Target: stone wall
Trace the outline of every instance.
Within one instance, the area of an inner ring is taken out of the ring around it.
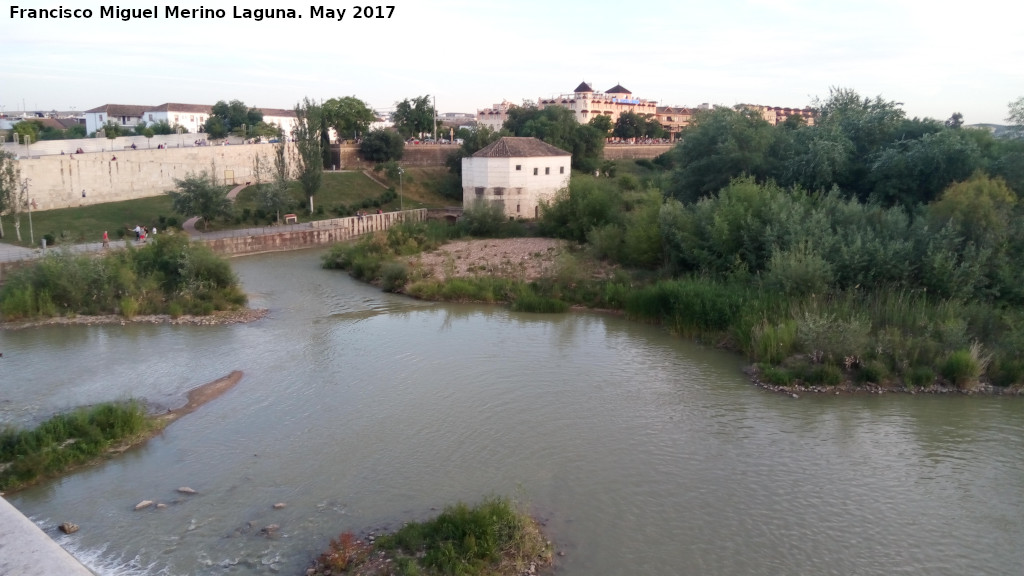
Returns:
[[[397,223],[404,221],[424,221],[428,212],[424,209],[378,214],[370,214],[363,217],[350,217],[319,221],[298,225],[287,225],[280,227],[280,232],[257,235],[246,235],[245,231],[240,231],[238,236],[213,238],[208,240],[198,237],[193,241],[203,243],[219,254],[233,256],[299,249],[331,244],[352,239],[367,233],[386,230]]]
[[[608,160],[631,159],[639,159],[643,158],[652,159],[672,149],[675,144],[653,144],[651,145],[606,145],[604,148],[604,159]]]
[[[35,201],[34,210],[44,210],[126,200],[159,195],[174,188],[174,179],[180,179],[191,173],[213,170],[218,182],[229,184],[252,180],[254,160],[258,155],[267,166],[272,166],[273,145],[242,145],[136,150],[49,156],[20,160],[21,177],[30,179],[29,198]]]

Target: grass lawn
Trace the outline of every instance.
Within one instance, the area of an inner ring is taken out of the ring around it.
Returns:
[[[36,247],[45,234],[52,234],[56,245],[100,241],[104,230],[108,231],[111,240],[119,239],[118,230],[126,231],[139,225],[164,229],[172,217],[179,226],[187,219],[172,210],[170,196],[161,195],[152,197],[71,208],[33,212],[32,217]],[[308,203],[298,183],[294,181],[289,189],[294,200],[289,211],[299,215],[300,221],[319,220],[338,217],[338,208],[375,210],[372,201],[380,198],[388,189],[360,172],[324,172],[322,188],[314,198],[314,207],[323,207],[323,213],[308,215]],[[406,209],[442,207],[457,204],[435,192],[436,183],[446,175],[444,167],[411,167],[406,169],[401,188],[404,194],[404,203],[397,198],[381,205],[384,211],[396,211],[402,203]],[[266,224],[270,221],[257,222],[254,216],[258,208],[256,188],[251,187],[242,191],[236,200],[236,217],[229,221],[211,222],[210,230],[234,229]],[[27,213],[21,214],[21,243],[17,242],[12,216],[4,216],[5,237],[0,242],[25,246],[31,246]],[[388,183],[384,173],[377,173],[377,177],[399,192],[399,182]],[[247,209],[249,216],[243,217]]]
[[[170,197],[163,195],[147,198],[69,208],[33,212],[31,216],[36,246],[45,235],[51,233],[57,245],[68,243],[100,242],[103,234],[106,229],[111,240],[117,239],[119,230],[127,231],[137,225],[162,228],[167,224],[160,222],[160,217],[177,217],[179,224],[184,219],[172,211]],[[5,237],[0,241],[11,244],[26,246],[30,245],[28,213],[21,213],[21,234],[23,242],[17,243],[12,215],[3,216]]]

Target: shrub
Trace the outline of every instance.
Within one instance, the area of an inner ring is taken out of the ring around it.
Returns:
[[[984,372],[991,358],[984,354],[981,345],[975,342],[969,348],[957,350],[949,354],[941,368],[941,373],[945,379],[960,388],[970,390],[976,386],[979,378]]]
[[[776,324],[770,323],[765,319],[759,324],[755,326],[751,333],[751,342],[746,352],[750,358],[756,361],[767,362],[774,364],[778,364],[795,352],[797,341],[797,324],[795,320],[786,320]]]
[[[884,382],[888,375],[888,370],[884,364],[877,360],[871,360],[861,364],[856,374],[856,378],[858,382],[880,384]]]
[[[549,313],[561,313],[567,311],[569,306],[566,302],[553,298],[542,296],[537,294],[531,289],[528,288],[521,291],[512,302],[511,306],[512,310],[520,312]]]
[[[935,372],[930,368],[921,366],[917,366],[910,369],[905,376],[907,383],[912,386],[921,387],[925,387],[934,383],[935,379]]]
[[[1024,360],[1017,358],[1002,358],[992,364],[988,372],[989,377],[994,385],[1002,387],[1024,384]]]
[[[381,275],[382,289],[388,292],[400,292],[405,286],[408,281],[409,275],[409,266],[402,262],[392,261],[382,265],[380,273]]]
[[[794,382],[795,378],[791,371],[781,367],[760,364],[761,374],[765,381],[771,384],[779,386],[789,386]]]
[[[848,356],[858,357],[863,356],[868,342],[869,324],[861,318],[837,318],[835,314],[811,310],[806,310],[797,317],[797,333],[801,347],[810,354],[814,361],[837,364]]]

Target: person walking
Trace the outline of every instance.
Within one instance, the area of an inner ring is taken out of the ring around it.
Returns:
[[[102,247],[105,248],[109,248],[109,240],[108,233],[106,230],[103,232],[102,239]]]

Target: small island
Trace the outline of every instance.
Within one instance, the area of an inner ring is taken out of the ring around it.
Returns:
[[[324,576],[344,573],[359,576],[462,574],[466,576],[517,576],[537,574],[541,570],[552,565],[553,556],[551,543],[542,534],[539,523],[508,498],[491,497],[474,506],[459,503],[445,508],[442,513],[432,520],[408,523],[394,533],[368,536],[363,539],[356,538],[351,532],[346,532],[331,540],[329,547],[306,572],[306,576]]]

